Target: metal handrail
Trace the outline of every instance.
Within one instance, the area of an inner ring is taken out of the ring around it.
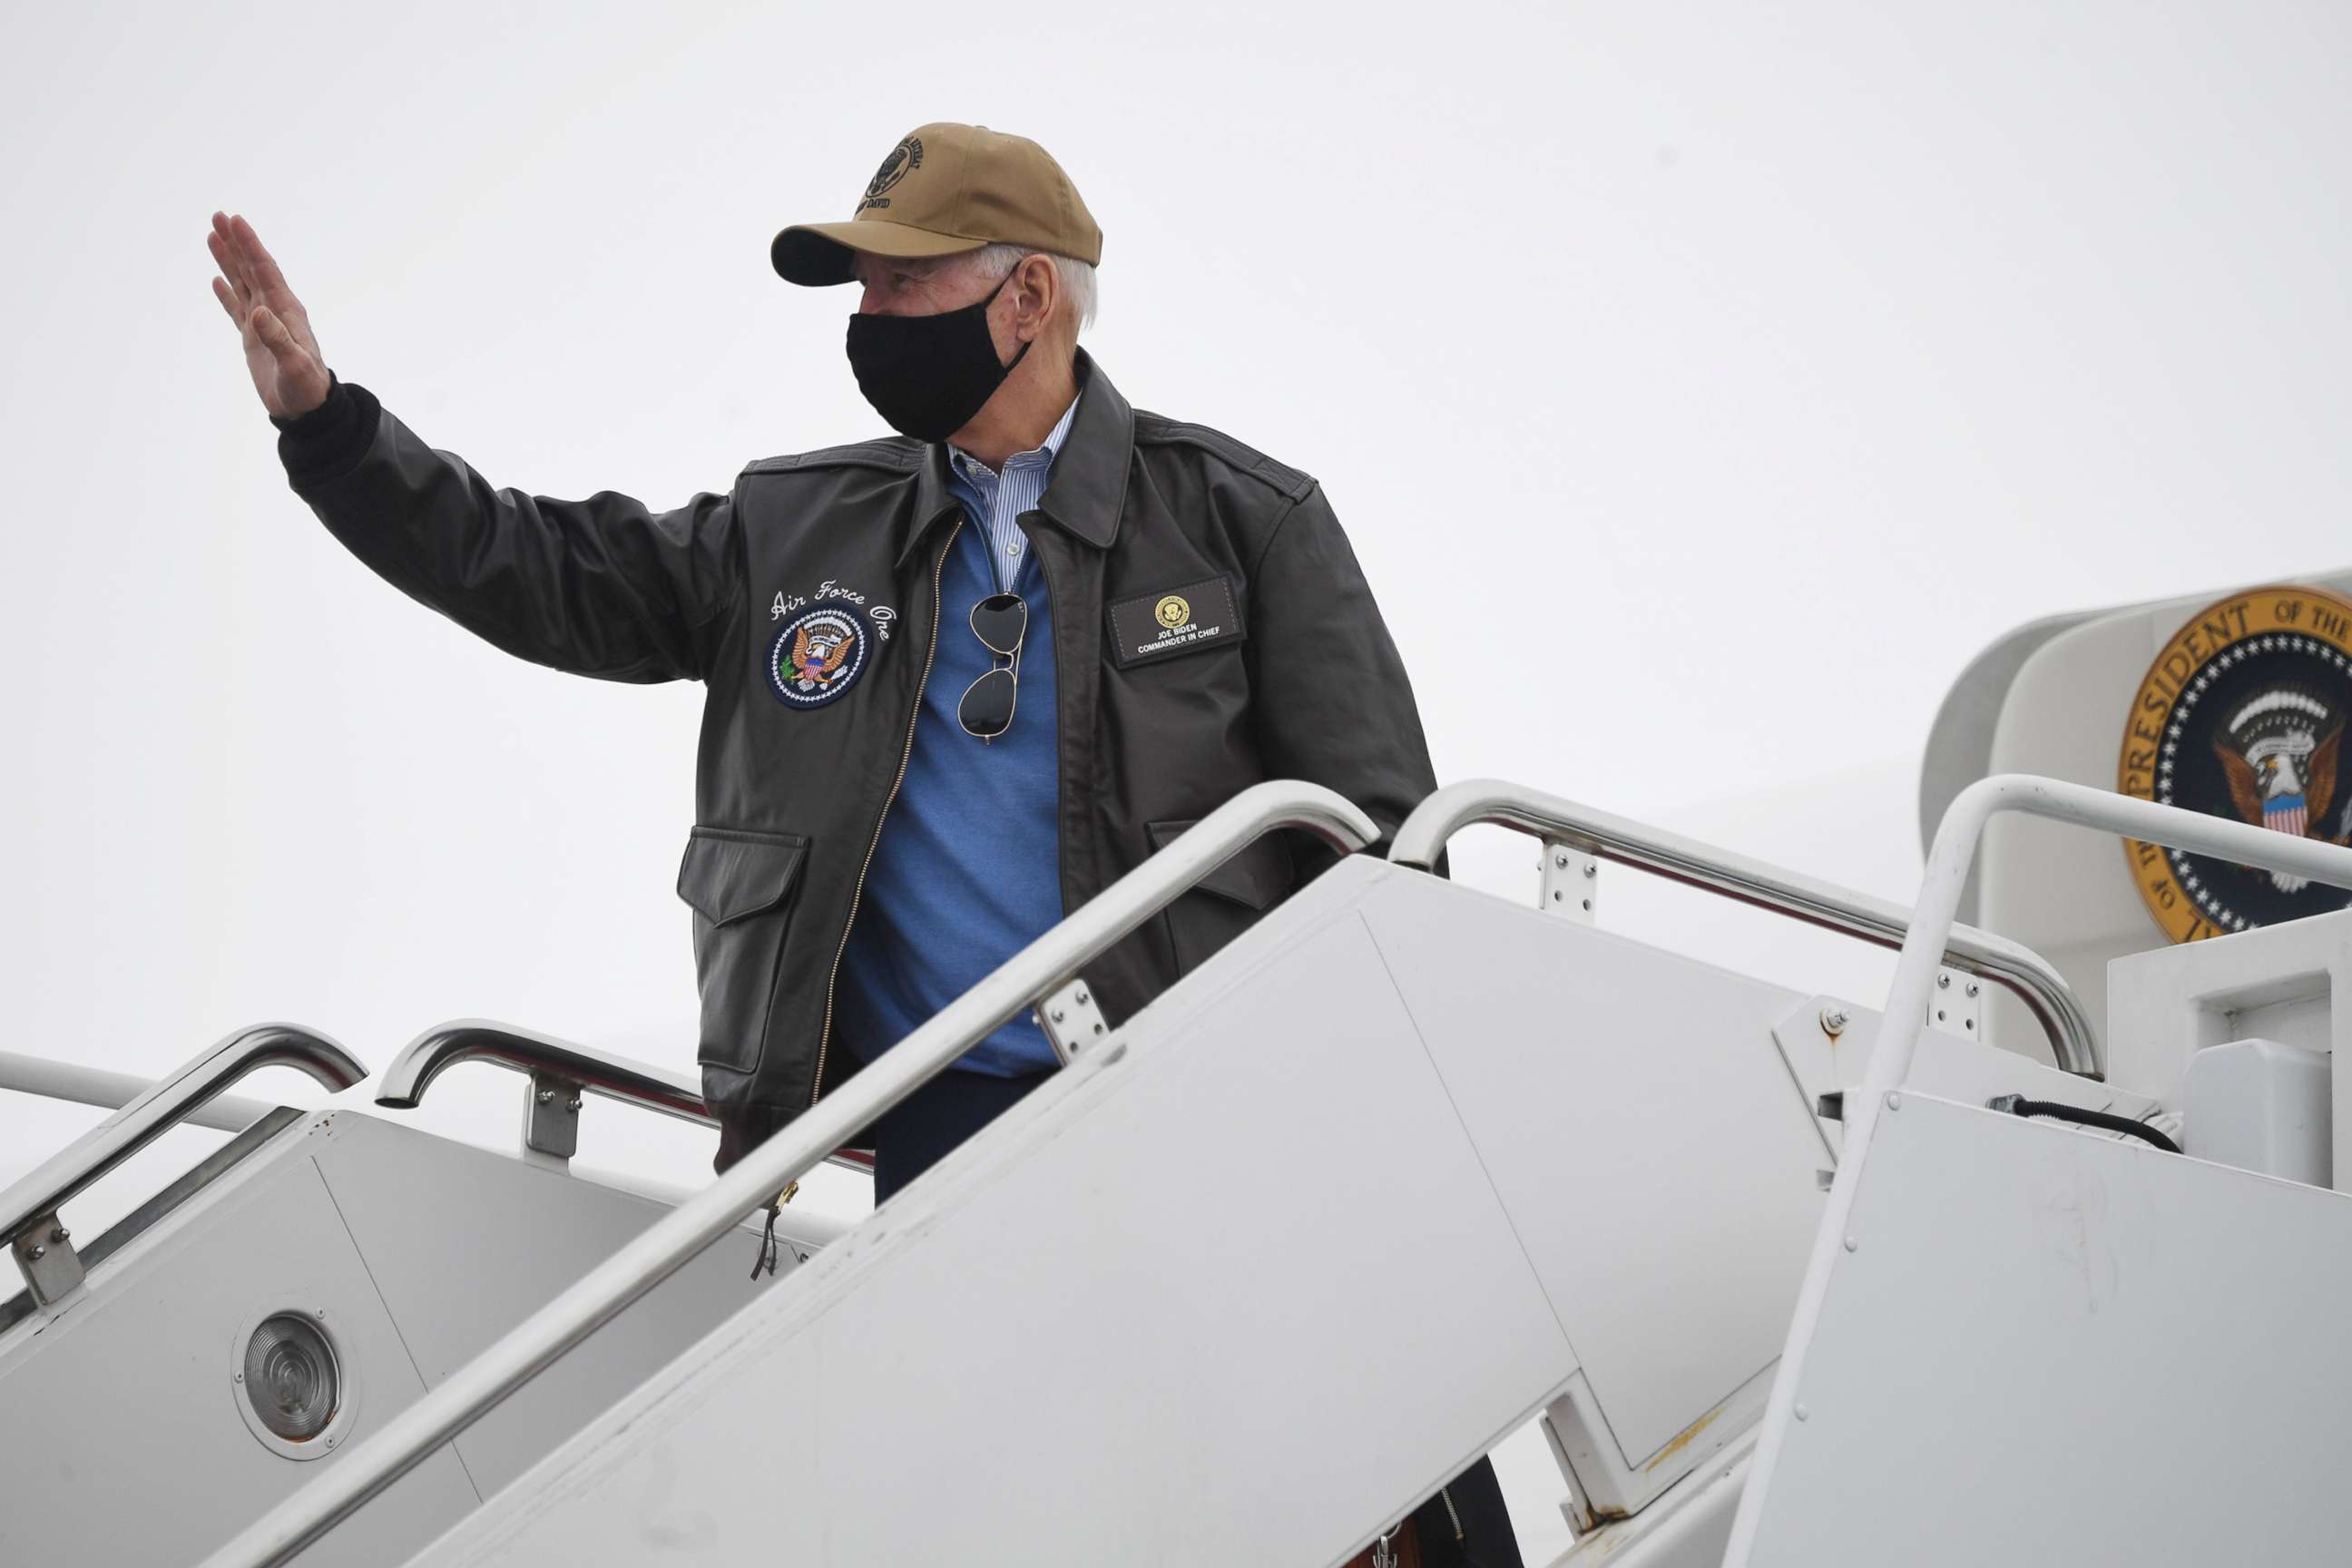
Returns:
[[[1390,853],[1391,861],[1427,870],[1455,832],[1475,823],[1511,826],[1593,856],[1630,866],[1883,946],[1905,950],[1918,917],[1899,904],[1813,879],[1570,801],[1503,781],[1481,778],[1444,787],[1423,802],[1398,828]],[[2032,1011],[2049,1038],[2057,1067],[2079,1076],[2103,1079],[2105,1058],[2087,1013],[2069,984],[2045,959],[2016,942],[1969,927],[1953,925],[1947,910],[1941,962],[2011,991]],[[1917,1003],[1924,1019],[1927,1004],[1924,993]]]
[[[577,1110],[576,1103],[541,1103],[540,1095],[594,1094],[708,1127],[719,1127],[695,1080],[681,1073],[593,1047],[488,1019],[464,1018],[429,1027],[404,1046],[380,1077],[374,1103],[392,1109],[415,1109],[429,1086],[450,1068],[470,1061],[488,1061],[527,1076],[534,1085],[531,1110],[547,1110],[559,1117]],[[568,1156],[572,1149],[568,1137],[541,1142],[535,1135],[534,1119],[526,1114],[526,1143]],[[853,1151],[835,1151],[828,1162],[870,1174],[871,1159]]]
[[[61,1205],[207,1101],[254,1071],[268,1066],[289,1066],[301,1070],[332,1091],[346,1089],[366,1078],[367,1068],[338,1044],[321,1034],[290,1024],[265,1023],[240,1029],[171,1074],[0,1194],[0,1238],[12,1239],[36,1218]]]
[[[0,1050],[0,1089],[114,1110],[121,1109],[153,1087],[154,1080],[144,1077],[20,1053]],[[224,1094],[194,1109],[183,1119],[189,1125],[238,1133],[275,1109],[265,1102]]]
[[[271,1065],[295,1067],[332,1090],[345,1089],[366,1077],[365,1066],[325,1036],[290,1024],[267,1023],[238,1030],[156,1084],[0,1194],[0,1240],[7,1243],[37,1301],[49,1302],[79,1282],[82,1271],[56,1214],[61,1205],[248,1073]]]
[[[562,1294],[358,1444],[312,1481],[205,1559],[204,1568],[272,1568],[284,1563],[716,1240],[858,1131],[957,1059],[1004,1021],[1072,981],[1079,970],[1244,847],[1270,831],[1293,827],[1313,831],[1343,851],[1361,850],[1377,839],[1378,828],[1361,811],[1328,789],[1298,781],[1274,781],[1243,791],[1002,964],[955,1001],[742,1158],[700,1194],[666,1215]]]
[[[1977,846],[1991,817],[2005,812],[2023,813],[2352,889],[2352,848],[2065,782],[2030,775],[2000,773],[1977,781],[1954,796],[1930,847],[1912,923],[1891,984],[1885,1016],[1893,1026],[1882,1028],[1868,1062],[1862,1089],[1843,1096],[1841,1152],[1766,1407],[1753,1474],[1732,1528],[1727,1562],[1745,1562],[1774,1468],[1801,1407],[1796,1404],[1832,1278],[1854,1242],[1851,1221],[1881,1117],[1899,1112],[1908,1073],[1922,1036],[1939,951],[1951,929]],[[2148,1159],[2174,1158],[2150,1151]]]
[[[1889,989],[1887,1018],[1923,1021],[1934,986],[1935,952],[1950,930],[1978,843],[1992,816],[2010,811],[2104,830],[2147,843],[2220,858],[2237,864],[2295,875],[2352,889],[2352,848],[2074,784],[2033,775],[2002,774],[1981,779],[1960,793],[1947,811],[1928,856],[1913,924]],[[1918,1038],[1918,1028],[1907,1026],[1884,1032],[1865,1073],[1866,1101],[1904,1084]]]
[[[442,1023],[424,1031],[404,1047],[379,1079],[374,1102],[389,1108],[412,1109],[419,1104],[426,1088],[447,1068],[467,1061],[490,1061],[528,1076],[552,1076],[604,1097],[708,1126],[717,1125],[696,1084],[681,1074],[598,1048],[488,1019],[466,1018]]]

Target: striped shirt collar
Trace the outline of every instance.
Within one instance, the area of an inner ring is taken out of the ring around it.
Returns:
[[[1130,405],[1084,347],[1076,349],[1072,367],[1080,391],[1065,447],[1053,461],[1055,489],[1037,501],[1038,510],[1074,537],[1098,549],[1110,549],[1118,534],[1135,450],[1136,416]],[[952,465],[949,445],[935,441],[918,447],[911,475],[915,505],[894,524],[898,538],[894,561],[901,566],[933,528],[961,510],[962,502],[954,487],[968,483]]]
[[[1070,429],[1079,399],[1076,395],[1038,447],[1012,455],[1006,461],[1005,469],[1043,466],[1048,472]],[[1001,476],[975,457],[950,444],[948,447],[950,463],[961,476],[984,489],[992,489]]]
[[[983,534],[992,574],[999,591],[1013,591],[1028,555],[1028,537],[1019,520],[1038,506],[1048,483],[1056,455],[1071,426],[1078,398],[1075,398],[1040,447],[1009,457],[999,474],[968,453],[950,447],[953,475],[950,486],[964,499],[972,519]]]

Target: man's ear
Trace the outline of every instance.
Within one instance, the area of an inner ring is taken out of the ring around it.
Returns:
[[[1045,325],[1060,299],[1060,280],[1055,264],[1041,253],[1031,253],[1017,265],[1012,291],[1016,295],[1014,331],[1023,342],[1033,341],[1043,335]]]

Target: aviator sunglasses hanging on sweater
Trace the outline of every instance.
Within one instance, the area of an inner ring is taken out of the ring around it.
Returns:
[[[966,731],[990,743],[1010,727],[1016,701],[1020,655],[1025,631],[1027,614],[1025,600],[1017,594],[1000,592],[980,601],[971,609],[969,619],[973,633],[994,658],[1006,661],[1006,667],[992,668],[969,686],[959,704],[958,720]]]

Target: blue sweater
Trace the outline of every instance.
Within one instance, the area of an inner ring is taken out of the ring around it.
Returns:
[[[863,1059],[870,1060],[924,1023],[1061,918],[1057,719],[1051,605],[1043,576],[1014,519],[1035,505],[1076,408],[1075,401],[1044,447],[1009,458],[1002,477],[951,453],[952,487],[967,509],[942,567],[938,644],[923,695],[907,773],[877,845],[837,981],[835,1032]],[[970,628],[969,611],[1001,584],[1022,595],[1028,609],[1014,717],[1006,732],[987,744],[963,730],[956,714],[966,688],[998,663]],[[1025,1014],[998,1028],[954,1064],[960,1068],[1006,1078],[1051,1067],[1056,1058],[1033,1019]]]

